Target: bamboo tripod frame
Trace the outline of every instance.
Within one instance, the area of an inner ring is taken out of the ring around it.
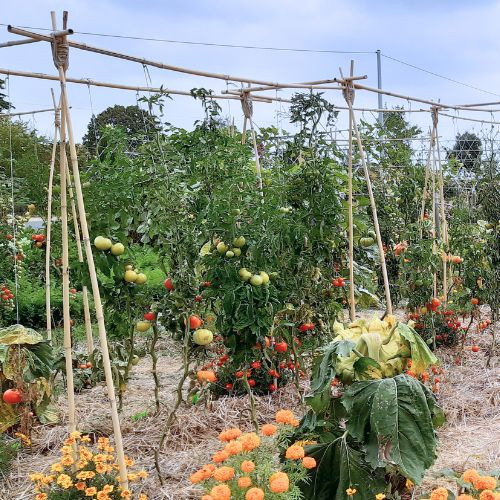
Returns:
[[[78,161],[67,94],[65,69],[61,63],[56,65],[58,70],[61,90],[61,107],[62,111],[61,128],[61,144],[64,144],[65,133],[67,128],[71,164],[78,207],[78,213],[87,262],[91,281],[100,341],[107,390],[111,408],[111,412],[119,472],[120,485],[124,490],[128,488],[127,470],[119,418],[116,402],[104,317],[97,276],[91,245],[80,178]],[[61,148],[60,166],[61,186],[61,214],[63,229],[63,279],[63,299],[66,303],[64,318],[65,342],[65,354],[71,358],[71,337],[69,311],[69,287],[67,244],[66,171],[68,170],[65,151]],[[71,411],[74,411],[74,394],[71,402],[68,386],[68,404],[70,408],[70,429],[76,430],[76,424],[75,419],[71,420]],[[66,363],[69,384],[69,376],[72,380],[72,366],[68,366],[68,357]],[[53,30],[56,31],[55,12],[51,12]]]

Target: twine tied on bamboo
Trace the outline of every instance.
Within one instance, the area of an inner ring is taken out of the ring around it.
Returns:
[[[346,101],[351,103],[351,106],[354,102],[355,95],[355,91],[352,80],[347,80],[344,85],[342,90],[343,96]]]
[[[249,100],[249,93],[245,92],[241,94],[241,104],[242,108],[245,118],[251,120],[253,113],[253,104],[251,100],[250,98]]]

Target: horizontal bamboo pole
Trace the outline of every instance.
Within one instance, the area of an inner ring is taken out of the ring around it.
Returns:
[[[46,109],[36,110],[23,112],[11,113],[5,114],[7,113],[1,114],[0,113],[0,117],[11,117],[15,116],[28,115],[40,113],[51,112],[53,112],[57,109],[53,108],[48,108]]]
[[[485,124],[493,124],[500,125],[500,122],[477,119],[459,116],[456,116],[447,114],[440,112],[439,115],[442,116],[455,119],[468,121],[477,122]]]
[[[36,43],[40,40],[33,40],[35,39],[27,38],[29,39],[24,39],[20,40],[10,41],[3,43],[0,44],[0,48],[4,48],[8,47],[21,45],[33,43]]]
[[[142,92],[159,93],[163,93],[193,97],[189,91],[185,91],[162,88],[158,88],[142,86],[134,86],[102,82],[89,79],[66,78],[68,83],[73,83],[108,88]],[[0,74],[23,77],[59,81],[58,76],[41,73],[36,73],[0,68]],[[241,100],[241,98],[236,96],[214,94],[211,97],[215,99],[220,99]],[[258,96],[255,100],[259,102],[270,103],[275,99],[270,97]],[[13,116],[17,113],[1,114],[0,116]],[[32,112],[18,113],[19,114],[32,114]],[[53,111],[53,109],[42,110],[45,111]]]

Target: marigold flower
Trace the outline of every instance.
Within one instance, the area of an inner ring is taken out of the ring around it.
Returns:
[[[431,492],[430,500],[447,500],[448,496],[448,490],[442,487],[439,487]]]
[[[61,458],[61,464],[64,466],[69,466],[73,464],[74,462],[74,460],[71,455],[66,455]]]
[[[380,493],[375,496],[376,500],[384,500],[386,498],[385,494],[381,493]]]
[[[277,428],[275,425],[271,424],[266,424],[262,426],[261,431],[262,435],[266,436],[270,436],[275,434],[277,430]]]
[[[91,438],[87,435],[85,435],[81,437],[81,442],[87,443],[91,443]]]
[[[224,450],[231,456],[237,455],[243,451],[243,446],[241,442],[237,441],[231,441],[225,446]]]
[[[68,438],[64,441],[64,445],[69,446],[67,445],[72,445],[76,443],[76,441],[74,437],[70,437]]]
[[[39,481],[44,477],[43,474],[39,473],[34,473],[29,475],[29,479],[34,482]]]
[[[81,491],[85,490],[86,486],[86,483],[82,481],[80,481],[76,483],[75,486],[76,489]]]
[[[65,489],[67,489],[73,484],[70,476],[69,476],[65,474],[60,474],[57,479],[57,483]]]
[[[222,485],[217,485],[213,487],[210,493],[211,497],[215,500],[230,500],[231,495],[231,491],[229,487],[225,484],[220,484]]]
[[[123,489],[120,495],[123,498],[130,498],[132,494],[130,490],[126,489]]]
[[[61,454],[65,455],[70,454],[73,452],[73,448],[69,445],[64,445],[60,450]]]
[[[103,491],[107,493],[111,493],[114,489],[114,487],[115,486],[111,485],[108,484],[104,486],[102,490]]]
[[[46,493],[39,493],[35,496],[35,500],[46,500],[48,498]]]
[[[223,466],[213,471],[213,476],[216,481],[224,482],[233,479],[235,472],[233,468],[231,467]]]
[[[201,500],[214,500],[214,498],[210,495],[203,495],[201,498]]]
[[[203,479],[209,479],[216,468],[217,467],[213,464],[207,464],[202,467],[199,472],[201,472],[203,476]]]
[[[466,481],[471,483],[480,476],[476,469],[467,469],[463,474],[462,476],[465,482]]]
[[[191,483],[196,484],[197,484],[204,480],[205,478],[203,473],[201,473],[203,472],[199,470],[192,474],[191,474],[189,480],[190,478]]]
[[[47,475],[41,479],[41,482],[46,485],[50,484],[54,479],[54,476],[52,475]]]
[[[255,469],[255,465],[254,462],[246,460],[242,462],[241,466],[241,470],[246,473],[250,473],[251,472]]]
[[[270,478],[270,488],[273,493],[283,493],[289,490],[289,479],[286,473],[276,474],[270,477],[275,477],[272,479]]]
[[[407,489],[412,489],[414,485],[414,484],[410,479],[406,479],[406,481],[405,485]]]
[[[490,490],[485,490],[483,491],[482,491],[479,497],[479,500],[496,500],[500,499],[500,493],[495,492]]]
[[[81,459],[77,461],[75,465],[76,465],[76,468],[80,470],[84,468],[89,463],[86,460],[82,459]]]
[[[474,500],[474,498],[470,495],[466,494],[462,494],[458,496],[456,500]]]
[[[61,472],[65,469],[64,468],[60,463],[56,463],[51,465],[51,471],[54,472]]]
[[[276,414],[275,418],[277,423],[290,424],[295,420],[293,412],[289,410],[279,410]]]
[[[138,472],[137,471],[137,476],[142,479],[144,479],[148,477],[149,475],[147,471],[142,470]],[[213,464],[209,464],[206,466],[205,467],[209,466],[214,468],[215,470],[215,466]]]
[[[294,427],[298,427],[300,423],[298,420],[294,419],[290,422],[290,425]]]
[[[353,494],[356,494],[357,490],[354,488],[349,488],[347,489],[346,490],[346,494],[351,497],[355,495]]]
[[[90,497],[91,496],[95,496],[97,492],[97,488],[95,487],[90,487],[85,489],[85,495]]]
[[[221,463],[227,459],[229,458],[229,454],[227,451],[223,450],[222,450],[215,453],[212,458],[213,462],[217,463]]]
[[[215,372],[211,370],[201,370],[197,372],[197,374],[198,380],[203,383],[204,382],[215,382],[217,379]]]
[[[255,433],[247,433],[242,435],[239,439],[242,444],[243,450],[247,451],[251,451],[256,448],[260,446],[260,437]]]
[[[263,500],[264,498],[264,492],[261,488],[253,487],[248,490],[245,496],[245,500]]]
[[[243,476],[238,479],[238,486],[242,489],[249,488],[247,487],[251,486],[252,482],[251,478],[247,476]]]
[[[236,439],[242,435],[242,431],[240,429],[236,428],[231,428],[221,432],[219,435],[219,440],[223,442],[228,442]]]
[[[312,469],[316,467],[316,460],[312,457],[307,457],[307,456],[303,458],[302,461],[303,466],[307,469]]]
[[[495,478],[491,476],[479,476],[472,481],[475,488],[479,490],[494,490],[496,486],[497,482]]]
[[[288,459],[292,459],[295,460],[304,458],[305,455],[304,448],[298,445],[293,444],[295,445],[292,445],[287,449],[285,457]]]
[[[109,497],[107,493],[103,491],[99,491],[97,494],[97,500],[109,500]]]
[[[101,463],[97,463],[96,466],[96,472],[99,474],[103,474],[106,472],[107,472],[107,466]]]
[[[147,495],[142,493],[140,494],[139,495],[138,500],[148,500]]]

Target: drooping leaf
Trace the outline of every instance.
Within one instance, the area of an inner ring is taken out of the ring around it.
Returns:
[[[8,345],[17,344],[36,344],[42,341],[43,337],[33,329],[27,328],[19,324],[13,325],[4,328],[0,328],[0,344]]]
[[[347,430],[352,437],[365,444],[366,458],[372,467],[381,467],[391,464],[395,465],[403,475],[416,483],[420,482],[426,469],[434,463],[436,456],[436,438],[432,419],[437,412],[437,403],[431,392],[419,381],[406,375],[399,375],[393,378],[353,383],[346,391],[343,398],[343,403],[349,415]]]
[[[412,365],[411,370],[417,376],[421,374],[430,366],[438,363],[438,359],[430,350],[426,343],[414,329],[403,323],[399,323],[397,330],[401,337],[406,341],[411,353]]]

